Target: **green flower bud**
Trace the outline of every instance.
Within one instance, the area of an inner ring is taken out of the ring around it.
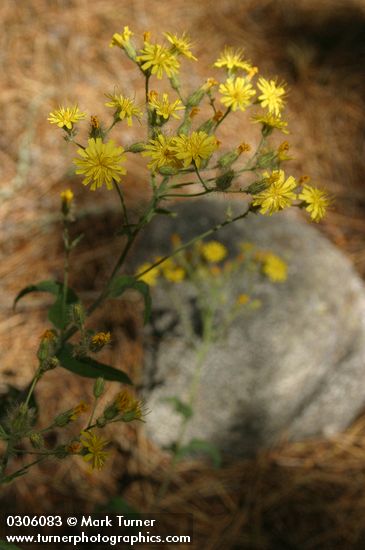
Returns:
[[[44,447],[44,440],[43,435],[37,432],[35,432],[30,434],[29,438],[32,446],[37,449]]]
[[[200,88],[197,90],[188,98],[186,106],[189,108],[189,107],[193,107],[199,105],[203,98],[206,92],[206,90],[202,88]]]
[[[67,411],[63,413],[62,413],[56,417],[54,421],[55,425],[59,427],[63,427],[70,423],[72,414],[72,411]]]
[[[228,167],[229,166],[234,162],[237,160],[240,155],[240,151],[236,149],[235,151],[232,151],[225,154],[220,157],[217,162],[218,166],[222,168]]]
[[[100,428],[102,428],[106,425],[107,421],[104,416],[99,417],[96,421],[96,425]]]
[[[82,327],[84,325],[86,316],[85,313],[84,309],[81,303],[77,303],[72,305],[71,312],[71,316],[73,321],[77,326],[81,326]]]
[[[229,188],[230,187],[235,176],[235,172],[232,170],[230,170],[220,176],[216,179],[216,184],[217,188],[221,191],[223,191]]]
[[[197,131],[203,131],[209,135],[214,129],[216,125],[216,123],[213,119],[209,119],[199,127]]]
[[[104,415],[105,419],[110,420],[114,419],[118,414],[118,410],[115,404],[113,404],[109,406],[104,410]]]
[[[98,378],[97,378],[94,384],[93,393],[94,397],[97,399],[104,393],[105,387],[105,383],[104,378],[100,377]]]
[[[267,183],[265,180],[261,180],[253,183],[246,188],[245,187],[245,191],[246,193],[254,195],[266,189],[267,187]]]
[[[161,166],[163,167],[159,168],[159,173],[163,175],[174,175],[178,173],[178,170],[172,167],[168,166]]]
[[[145,143],[143,142],[139,142],[135,143],[126,148],[126,149],[128,152],[137,153],[143,152],[145,149]]]
[[[178,77],[176,75],[172,75],[169,80],[171,85],[174,90],[179,91],[180,87],[180,83]]]

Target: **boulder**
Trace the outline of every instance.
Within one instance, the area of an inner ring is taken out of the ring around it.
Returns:
[[[226,245],[232,254],[237,253],[238,242],[250,241],[260,248],[268,249],[282,257],[288,263],[288,277],[285,283],[275,284],[263,278],[259,279],[254,291],[262,303],[260,309],[238,317],[232,325],[226,338],[212,344],[203,365],[199,393],[184,441],[203,439],[229,455],[246,456],[271,445],[283,437],[295,440],[316,436],[329,436],[346,428],[365,405],[365,288],[348,259],[311,224],[301,219],[295,211],[277,213],[270,217],[253,214],[222,229],[214,237]],[[150,437],[161,446],[168,446],[176,440],[181,418],[165,400],[173,395],[186,400],[196,365],[196,354],[185,338],[179,315],[159,287],[152,290],[153,304],[153,328],[148,328],[146,336],[146,361],[144,379],[144,396],[149,413],[146,419],[146,429]],[[246,207],[237,203],[210,199],[181,203],[173,208],[179,215],[174,218],[160,216],[153,221],[149,231],[139,243],[135,257],[136,263],[149,260],[168,251],[170,234],[178,233],[186,240],[224,220],[228,203],[235,214]],[[191,301],[191,288],[184,282],[179,285],[180,296]],[[229,288],[236,295],[240,288]]]

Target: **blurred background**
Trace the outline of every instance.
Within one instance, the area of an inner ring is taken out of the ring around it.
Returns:
[[[146,31],[151,31],[153,39],[160,40],[162,31],[188,32],[195,44],[194,53],[200,61],[186,76],[191,91],[214,72],[211,66],[225,45],[244,48],[246,55],[264,76],[286,79],[290,90],[287,109],[292,157],[291,170],[294,176],[311,175],[313,184],[325,187],[335,196],[335,204],[319,228],[349,257],[362,277],[365,273],[364,103],[365,7],[364,0],[223,0],[219,2],[204,0],[136,1],[110,0],[2,0],[0,10],[2,26],[0,58],[2,73],[0,92],[1,109],[0,262],[1,295],[0,316],[1,368],[0,387],[10,384],[21,389],[29,382],[35,367],[35,350],[44,327],[44,296],[29,299],[16,314],[11,313],[11,303],[18,290],[35,280],[61,276],[63,263],[59,214],[59,192],[71,186],[80,205],[78,229],[86,235],[70,280],[88,298],[92,298],[112,265],[119,246],[112,237],[117,210],[109,193],[87,194],[72,172],[73,148],[62,140],[61,133],[47,122],[48,113],[60,104],[78,103],[81,110],[104,118],[107,113],[104,95],[116,87],[137,98],[143,95],[139,74],[118,48],[109,49],[110,38],[127,24],[138,39]],[[217,472],[201,461],[188,461],[180,464],[173,491],[161,505],[166,510],[196,512],[196,536],[201,548],[363,548],[365,543],[365,418],[360,418],[341,438],[284,445],[261,454],[255,459],[226,465]],[[90,476],[86,467],[77,460],[42,466],[3,493],[2,504],[11,502],[20,511],[73,509],[92,510],[118,496],[124,498],[139,510],[148,510],[169,458],[133,428],[127,427],[115,446],[108,468],[99,475]],[[138,378],[143,361],[141,323],[134,313],[135,305],[126,303],[122,313],[119,308],[102,311],[94,318],[114,333],[114,343],[106,358]],[[71,375],[51,372],[39,387],[39,397],[48,400],[50,418],[61,408],[75,404],[90,391],[91,384],[77,388]],[[128,205],[132,208],[145,198],[144,167],[130,160],[125,188]],[[224,129],[225,143],[235,145],[241,129],[237,123]],[[127,135],[131,142],[138,140],[138,124]]]

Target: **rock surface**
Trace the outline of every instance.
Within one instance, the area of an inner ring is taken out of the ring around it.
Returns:
[[[186,442],[194,438],[204,439],[228,454],[242,456],[273,444],[282,436],[297,440],[308,436],[331,435],[345,428],[361,410],[365,402],[365,288],[346,257],[311,225],[289,212],[268,217],[252,215],[221,230],[216,237],[234,253],[238,242],[247,241],[278,254],[288,262],[288,280],[279,286],[261,279],[255,291],[262,301],[262,308],[249,315],[240,316],[233,324],[226,340],[212,345],[203,367],[199,395],[185,438]],[[176,312],[159,289],[153,293],[154,322],[160,323],[160,338],[147,339],[145,379],[145,400],[150,413],[147,418],[146,429],[154,441],[163,446],[171,444],[176,438],[181,419],[163,399],[175,395],[185,400],[195,367],[195,354],[185,342]],[[151,259],[168,251],[169,235],[177,231],[186,240],[225,218],[227,201],[206,200],[179,204],[173,209],[179,213],[177,218],[158,217],[151,227],[151,231],[139,244],[137,259]],[[186,283],[181,283],[180,291],[188,299]],[[231,206],[236,213],[237,202]]]

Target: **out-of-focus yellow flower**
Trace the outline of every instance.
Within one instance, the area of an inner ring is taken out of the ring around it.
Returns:
[[[170,78],[178,73],[180,65],[178,60],[174,54],[168,49],[165,46],[157,44],[151,44],[145,41],[144,47],[141,51],[141,55],[137,56],[136,60],[140,64],[143,71],[148,71],[157,76],[158,79],[162,79],[164,72]]]
[[[277,116],[271,113],[265,113],[263,114],[257,114],[253,116],[251,120],[255,123],[261,123],[264,128],[271,129],[277,129],[285,134],[289,133],[287,129],[288,123],[280,118],[280,116]]]
[[[261,77],[258,81],[257,85],[259,89],[262,93],[258,98],[263,108],[267,107],[269,112],[279,116],[281,111],[284,106],[284,98],[286,93],[285,84],[283,83],[278,85],[275,79],[269,81]]]
[[[189,36],[184,32],[180,38],[178,36],[169,32],[165,32],[164,35],[167,39],[173,46],[172,53],[175,53],[183,55],[188,58],[193,60],[197,60],[190,50],[192,46]]]
[[[115,405],[120,413],[129,415],[128,421],[130,420],[141,419],[142,415],[142,411],[141,402],[134,397],[128,390],[123,390],[117,394],[114,401]]]
[[[176,154],[174,148],[174,138],[167,137],[160,133],[155,139],[149,140],[148,144],[145,146],[145,150],[146,151],[142,152],[142,156],[150,156],[152,160],[147,166],[150,170],[155,171],[164,166],[168,166],[175,167],[177,163]]]
[[[251,151],[251,146],[247,143],[244,142],[240,144],[237,149],[239,153],[240,154]]]
[[[249,73],[253,68],[252,64],[243,58],[243,50],[239,49],[235,50],[231,47],[226,46],[220,56],[214,64],[215,67],[221,68],[225,68],[230,71],[234,71],[238,69],[242,69]]]
[[[50,113],[47,120],[52,124],[57,124],[57,126],[71,130],[73,126],[73,124],[78,122],[78,121],[86,118],[86,113],[80,111],[76,105],[72,107],[66,107],[61,106],[56,110]]]
[[[101,138],[91,139],[88,140],[88,146],[84,149],[78,149],[78,153],[82,158],[76,158],[73,162],[78,168],[75,174],[84,174],[85,177],[82,183],[85,185],[91,184],[90,189],[93,191],[105,184],[109,190],[113,188],[113,179],[118,182],[121,180],[120,175],[126,174],[126,169],[121,165],[125,160],[124,150],[123,147],[117,147],[112,140],[105,144],[102,142]]]
[[[251,99],[256,93],[251,84],[247,79],[239,77],[235,78],[227,78],[226,84],[220,84],[219,91],[223,96],[220,101],[227,107],[234,111],[238,109],[244,112],[251,103]]]
[[[161,266],[161,270],[165,279],[173,283],[179,283],[185,279],[186,273],[184,269],[180,266],[171,258],[164,262]]]
[[[287,271],[288,267],[286,263],[280,258],[274,254],[270,253],[267,253],[264,258],[262,269],[263,273],[273,282],[282,282],[286,281],[287,277]]]
[[[80,441],[82,445],[86,452],[83,456],[83,460],[91,463],[92,470],[93,469],[101,470],[104,465],[106,460],[107,454],[103,449],[108,443],[108,442],[90,430],[81,432]]]
[[[90,345],[89,346],[91,351],[95,353],[101,350],[102,349],[111,342],[111,336],[110,332],[99,332],[92,336],[92,337],[90,341]]]
[[[89,410],[89,406],[85,401],[81,401],[78,405],[73,408],[71,413],[70,420],[74,421],[75,420],[82,414],[88,411]]]
[[[190,136],[182,135],[175,138],[172,148],[176,153],[176,157],[182,160],[185,168],[189,167],[194,162],[198,169],[199,168],[202,160],[207,159],[211,156],[218,146],[217,140],[215,136],[210,136],[201,130],[197,132],[193,132]]]
[[[319,189],[308,185],[304,185],[302,192],[298,196],[299,199],[303,200],[306,204],[305,208],[310,214],[312,221],[318,222],[324,217],[327,209],[330,203],[330,201],[325,191]]]
[[[200,251],[204,259],[208,261],[208,262],[217,263],[223,260],[227,256],[228,252],[225,246],[221,243],[217,241],[213,240],[211,241],[202,243]]]
[[[138,279],[143,281],[147,284],[151,286],[155,286],[157,284],[157,280],[160,274],[160,270],[159,267],[155,267],[147,272],[143,275],[139,276]],[[138,277],[138,273],[142,273],[150,268],[153,264],[147,262],[143,263],[138,269],[137,274]]]
[[[104,105],[111,107],[115,109],[117,114],[121,120],[126,119],[128,126],[132,126],[132,117],[136,117],[139,121],[143,114],[143,113],[139,107],[135,105],[133,99],[124,96],[120,94],[104,94],[111,100]]]
[[[268,185],[266,189],[253,196],[252,206],[260,206],[260,213],[271,215],[276,212],[292,205],[292,201],[296,199],[296,195],[293,191],[297,185],[296,180],[290,175],[286,180],[284,170],[275,170],[269,174],[268,172],[264,173],[264,177]]]
[[[248,294],[244,294],[244,293],[238,296],[236,301],[237,305],[242,306],[246,304],[250,301],[250,298]]]
[[[164,93],[162,96],[162,100],[158,99],[158,94],[152,92],[149,95],[149,104],[152,109],[155,110],[157,114],[167,120],[171,116],[176,119],[178,119],[181,117],[175,112],[180,110],[184,110],[185,108],[179,98],[172,103],[169,102],[168,94]]]
[[[60,193],[60,195],[63,205],[67,208],[69,208],[74,198],[74,193],[69,189],[66,190]]]
[[[288,157],[287,153],[289,150],[290,146],[288,142],[286,141],[284,141],[278,148],[277,153],[277,157],[280,162],[290,160],[293,158],[289,156]]]
[[[129,30],[129,26],[125,26],[123,32],[124,33],[115,33],[112,38],[112,40],[110,44],[110,47],[117,46],[124,48],[126,44],[126,43],[130,41],[131,36],[133,36],[133,32]]]

